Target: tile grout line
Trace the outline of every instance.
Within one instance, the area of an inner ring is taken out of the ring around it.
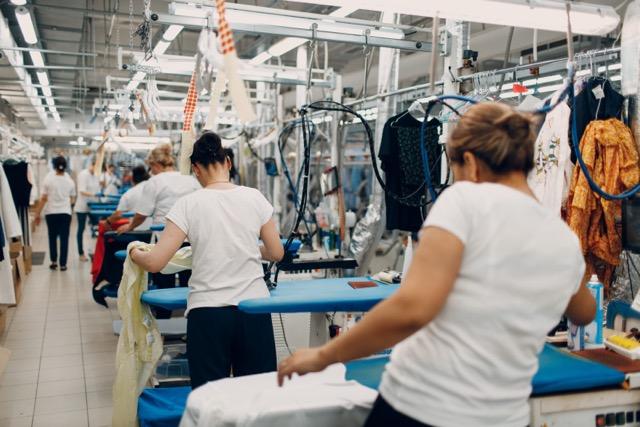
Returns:
[[[84,348],[82,336],[83,326],[83,322],[82,317],[80,311],[80,304],[78,288],[80,284],[78,283],[74,283],[75,294],[76,300],[76,304],[78,316],[78,320],[80,335],[80,346],[81,354],[84,390],[85,403],[86,407],[85,413],[86,421],[86,425],[90,426],[89,408],[87,386],[87,382],[85,360]],[[80,264],[79,269],[75,271],[80,272],[80,268],[83,266]],[[80,282],[83,280],[80,278]],[[76,279],[78,278],[76,274]]]
[[[42,339],[41,347],[40,352],[40,361],[38,365],[38,373],[36,377],[36,394],[34,400],[32,417],[31,418],[31,426],[34,427],[35,415],[36,405],[38,393],[38,388],[41,368],[42,368],[44,348],[44,344],[46,339],[46,328],[47,320],[49,313],[49,305],[51,297],[51,290],[50,281],[44,286],[47,286],[47,304],[45,312],[45,319],[43,327],[44,331]]]

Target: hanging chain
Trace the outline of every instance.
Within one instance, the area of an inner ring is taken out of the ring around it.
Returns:
[[[144,0],[144,4],[143,21],[139,25],[134,34],[140,37],[140,48],[144,51],[145,55],[145,59],[149,59],[151,52],[151,0]]]

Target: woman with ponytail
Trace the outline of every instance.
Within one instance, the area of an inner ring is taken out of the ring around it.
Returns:
[[[527,184],[527,174],[532,169],[535,138],[530,117],[499,103],[484,103],[471,107],[462,117],[450,135],[447,150],[456,182],[439,197],[426,219],[408,272],[397,292],[372,310],[353,328],[319,348],[300,350],[279,365],[278,379],[281,384],[292,375],[320,371],[330,364],[367,356],[394,347],[379,389],[380,393],[365,426],[525,426],[530,423],[528,402],[532,380],[547,333],[565,313],[574,324],[585,325],[594,318],[595,303],[583,280],[585,265],[578,239],[563,221],[537,201]]]
[[[67,164],[66,159],[60,155],[52,160],[55,173],[47,175],[43,184],[42,196],[36,207],[35,220],[36,225],[41,224],[41,215],[44,209],[48,232],[50,260],[50,270],[57,270],[59,261],[61,271],[67,270],[68,247],[72,209],[72,205],[75,201],[76,191],[74,182],[66,172]],[[58,259],[58,238],[60,242],[60,251]]]
[[[233,184],[231,178],[232,162],[222,145],[219,136],[213,133],[205,133],[194,144],[191,159],[193,171],[203,188],[178,200],[168,213],[165,230],[158,243],[149,253],[134,249],[130,257],[147,271],[158,272],[166,265],[187,237],[193,249],[192,267],[187,308],[187,351],[192,388],[196,388],[210,381],[228,377],[270,372],[276,369],[275,344],[270,314],[247,314],[239,311],[237,306],[240,301],[269,296],[261,261],[279,261],[285,253],[273,218],[273,207],[258,190]]]

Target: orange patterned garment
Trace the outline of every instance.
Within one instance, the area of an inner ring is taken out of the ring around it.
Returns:
[[[580,167],[575,167],[567,204],[567,222],[578,236],[587,261],[589,274],[598,273],[606,289],[610,283],[614,268],[618,265],[621,248],[621,238],[615,222],[621,218],[621,202],[605,200],[591,190],[586,178]],[[605,191],[610,194],[618,194],[632,187],[640,181],[639,155],[630,129],[617,119],[593,121],[588,125],[580,143],[580,149],[585,163],[594,181]]]

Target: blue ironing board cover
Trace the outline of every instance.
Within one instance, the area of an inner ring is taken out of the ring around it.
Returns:
[[[533,394],[537,396],[574,391],[585,391],[601,387],[614,386],[621,384],[625,378],[623,373],[604,365],[574,356],[546,344],[539,357],[540,367],[532,382]],[[179,387],[162,389],[145,389],[138,401],[138,414],[141,427],[174,427],[178,425],[185,407],[190,387]],[[389,357],[384,355],[354,361],[347,363],[346,379],[356,381],[368,387],[377,389]]]
[[[398,289],[398,285],[391,285],[379,283],[377,287],[354,289],[349,286],[348,281],[368,281],[372,279],[365,277],[358,277],[354,278],[318,279],[320,280],[280,282],[272,292],[270,297],[241,301],[238,306],[240,310],[249,313],[293,313],[347,311],[368,311],[375,305],[390,296]]]
[[[152,231],[163,231],[165,227],[165,225],[163,224],[152,224],[149,229]]]
[[[115,211],[115,209],[112,210],[108,209],[91,209],[89,213],[94,216],[108,216],[112,215]]]
[[[371,279],[364,277],[346,278],[280,282],[272,292],[270,297],[241,301],[238,306],[241,311],[254,314],[259,313],[293,313],[347,311],[367,311],[380,301],[385,299],[398,289],[398,285],[379,284],[377,287],[357,289],[353,289],[348,285],[348,281],[366,281]],[[141,301],[153,306],[171,310],[186,308],[188,288],[172,288],[148,291],[143,293]]]

